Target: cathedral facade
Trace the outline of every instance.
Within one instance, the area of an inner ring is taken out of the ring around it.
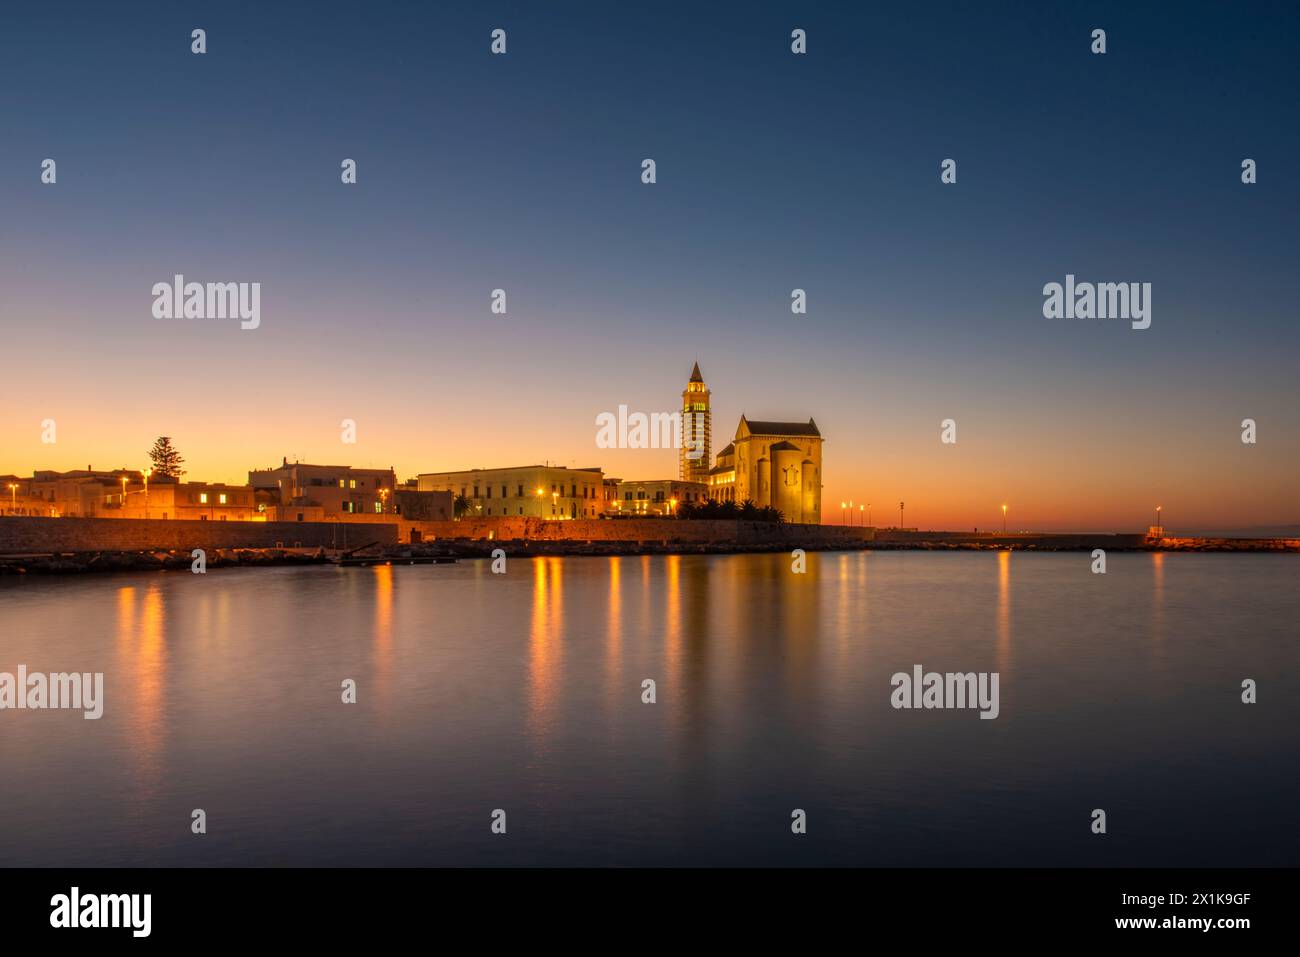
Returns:
[[[816,524],[821,522],[822,455],[823,439],[815,422],[810,418],[807,423],[766,421],[751,421],[742,415],[733,441],[718,453],[717,463],[708,476],[710,499],[740,503],[750,500],[760,507],[773,507],[781,512],[786,522]]]

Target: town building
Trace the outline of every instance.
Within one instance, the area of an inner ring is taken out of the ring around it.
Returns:
[[[675,480],[650,480],[646,481],[621,481],[618,487],[618,497],[607,514],[613,517],[675,516],[678,505],[687,503],[699,504],[708,500],[709,486],[703,482],[691,482]]]
[[[114,470],[95,470],[90,465],[84,470],[72,470],[65,472],[46,470],[35,471],[28,485],[30,499],[45,510],[34,513],[63,517],[120,517],[124,490],[132,488],[143,489],[143,472],[123,468]]]
[[[377,515],[394,514],[393,497],[397,484],[394,469],[365,469],[334,465],[315,465],[298,462],[288,463],[286,458],[279,467],[250,471],[248,484],[252,489],[269,494],[263,511],[268,513],[268,520],[301,521],[329,520],[352,515]]]
[[[509,468],[480,469],[420,474],[417,479],[419,491],[446,491],[464,502],[466,514],[478,517],[524,516],[551,519],[599,518],[606,509],[608,488],[600,468],[571,468],[543,465],[529,465]]]

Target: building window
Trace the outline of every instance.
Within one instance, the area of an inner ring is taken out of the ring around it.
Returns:
[[[524,488],[522,484],[517,485],[517,497],[524,497]],[[521,512],[522,515],[522,509]]]
[[[200,493],[199,500],[201,504],[207,504],[208,500],[208,495],[205,491],[205,493]]]
[[[349,479],[349,488],[355,489],[357,486],[356,479]]]
[[[226,493],[219,493],[219,503],[225,505],[223,504],[227,504],[228,499]]]
[[[344,479],[340,478],[339,480],[338,478],[338,487],[340,488],[344,488],[345,484]]]
[[[374,511],[377,513],[382,513],[382,501],[378,501],[374,503]]]

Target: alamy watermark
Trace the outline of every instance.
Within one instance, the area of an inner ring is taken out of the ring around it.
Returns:
[[[260,282],[186,282],[182,274],[176,274],[172,283],[163,282],[155,283],[150,293],[155,297],[152,309],[153,317],[163,319],[216,319],[239,318],[241,329],[250,330],[260,326]]]
[[[627,405],[619,405],[617,414],[610,412],[601,412],[596,417],[596,446],[603,449],[618,448],[636,449],[687,448],[687,459],[697,460],[704,456],[705,448],[706,424],[704,413],[658,412],[649,413],[629,412]]]
[[[0,671],[0,710],[45,710],[58,709],[83,710],[83,717],[88,720],[99,719],[103,713],[103,673],[28,673],[26,665],[19,665],[16,674]]]
[[[1050,282],[1043,286],[1044,303],[1042,310],[1044,318],[1089,319],[1118,319],[1130,321],[1133,329],[1144,330],[1151,325],[1151,282],[1128,282],[1076,283],[1074,274],[1066,274],[1065,283]]]
[[[996,719],[1000,713],[999,694],[999,672],[942,673],[924,672],[921,664],[915,664],[911,674],[904,672],[895,673],[890,680],[894,689],[889,698],[894,709],[980,709],[980,719]]]

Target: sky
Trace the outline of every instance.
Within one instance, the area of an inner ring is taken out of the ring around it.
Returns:
[[[927,4],[923,9],[843,3],[173,3],[7,5],[0,16],[0,470],[142,467],[155,436],[171,435],[193,479],[236,481],[284,459],[421,472],[553,462],[638,480],[676,476],[676,451],[597,448],[598,413],[673,411],[696,360],[714,396],[714,452],[749,418],[817,422],[824,434],[824,519],[840,521],[840,501],[872,502],[874,519],[932,528],[998,527],[1050,530],[1139,530],[1161,504],[1169,530],[1297,524],[1300,195],[1299,12],[1286,4]],[[1126,321],[1044,319],[1042,286],[1070,274],[1085,282],[1151,282],[1152,327],[1134,331]],[[180,273],[193,282],[261,282],[261,324],[154,318],[152,287]],[[507,55],[490,54],[490,32],[507,30]],[[791,314],[792,289],[807,290],[808,314]],[[807,31],[807,55],[790,53],[792,29]],[[339,182],[344,158],[357,160],[357,184]],[[192,29],[206,29],[207,54],[191,54]],[[957,183],[940,183],[943,159],[957,160]],[[1258,183],[1240,182],[1245,157],[1258,162]],[[1093,28],[1107,30],[1107,53],[1091,53]],[[489,311],[495,288],[507,290],[507,314]],[[1257,421],[1257,443],[1242,444],[1242,419]],[[41,183],[43,159],[56,159],[57,183]],[[642,159],[655,159],[657,183],[641,183]],[[940,442],[942,420],[956,420],[956,443]],[[341,420],[355,420],[357,443],[343,444]],[[56,421],[56,442],[41,442],[45,419]]]

